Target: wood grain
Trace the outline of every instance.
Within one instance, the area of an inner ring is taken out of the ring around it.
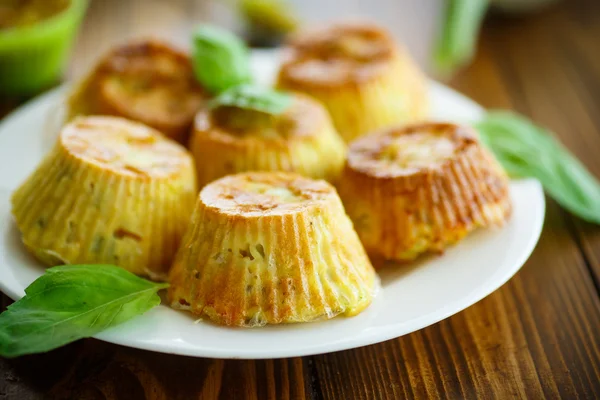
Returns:
[[[255,361],[202,359],[152,353],[88,339],[49,353],[12,360],[0,360],[0,399],[74,398],[83,399],[231,399],[297,399],[500,398],[600,398],[600,229],[568,214],[548,198],[546,222],[539,245],[521,271],[498,291],[457,315],[413,334],[372,346],[313,357]],[[551,129],[598,177],[600,173],[600,88],[600,3],[596,0],[566,0],[552,10],[525,18],[491,17],[485,27],[476,61],[452,80],[451,85],[487,107],[515,109]],[[222,14],[220,8],[205,2],[144,0],[122,1],[94,1],[80,38],[70,76],[82,76],[98,54],[123,39],[149,35],[167,35],[183,46],[195,22],[213,19]],[[9,302],[3,296],[2,307]]]
[[[538,122],[554,131],[568,148],[575,153],[596,177],[600,176],[600,158],[597,153],[600,148],[600,115],[598,111],[600,102],[600,52],[597,41],[591,38],[599,38],[600,9],[597,2],[581,1],[574,3],[569,7],[558,8],[539,17],[527,25],[513,21],[501,21],[495,31],[504,33],[494,35],[496,59],[502,57],[507,84],[513,98],[520,98],[517,110],[530,116]],[[596,288],[600,288],[600,228],[572,217],[569,226],[582,252],[586,263],[592,272]],[[581,4],[589,3],[590,14],[582,14]],[[551,28],[554,41],[547,41],[547,31]],[[528,41],[518,40],[519,37],[527,37]],[[595,16],[595,24],[591,23],[591,16]]]
[[[594,398],[600,394],[600,356],[598,338],[600,330],[600,306],[597,283],[590,276],[590,267],[598,276],[600,265],[600,230],[569,215],[549,199],[544,233],[536,250],[521,272],[500,290],[467,310],[440,323],[405,337],[357,350],[314,357],[325,398],[343,397],[369,398],[374,392],[378,398]],[[590,40],[600,27],[600,13],[596,13],[594,23],[578,9],[583,2],[565,2],[560,7],[538,16],[525,19],[495,18],[484,30],[479,54],[473,65],[455,79],[451,84],[488,108],[514,108],[553,130],[561,139],[596,175],[600,175],[600,125],[597,111],[600,107],[600,54],[597,41]],[[586,22],[568,20],[564,16],[585,18]],[[580,51],[579,59],[568,52]],[[562,38],[555,42],[548,37]]]

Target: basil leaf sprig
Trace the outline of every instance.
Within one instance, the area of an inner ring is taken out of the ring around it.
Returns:
[[[89,337],[140,315],[160,304],[159,290],[168,287],[168,283],[154,283],[138,277],[118,267],[109,265],[57,266],[49,269],[39,278],[26,288],[24,297],[11,305],[0,316],[0,357],[15,357],[23,355],[48,351],[82,338]]]
[[[535,177],[543,184],[545,191],[562,206],[576,215],[589,222],[600,224],[600,182],[586,169],[584,165],[547,131],[535,125],[525,118],[510,112],[497,111],[488,113],[483,120],[474,125],[480,133],[482,141],[489,147],[510,175],[518,177]]]
[[[246,84],[235,86],[225,91],[209,102],[208,106],[212,108],[226,106],[252,110],[275,115],[280,114],[286,110],[290,105],[292,101],[292,97],[286,93],[262,86]]]
[[[199,82],[217,97],[209,103],[210,107],[227,106],[256,111],[273,115],[282,113],[292,102],[292,96],[273,89],[252,84],[252,77],[250,65],[249,52],[243,41],[228,31],[211,26],[201,26],[194,32],[194,41],[193,62],[195,75]]]
[[[229,31],[211,25],[201,25],[193,34],[193,67],[196,78],[206,89],[215,94],[239,84],[251,82],[252,78],[250,65],[249,50],[241,39]]]

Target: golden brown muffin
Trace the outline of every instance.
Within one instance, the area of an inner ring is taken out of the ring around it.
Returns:
[[[334,128],[324,106],[304,95],[294,95],[294,99],[290,107],[281,115],[271,115],[256,111],[230,107],[222,107],[200,111],[196,117],[190,145],[190,149],[195,159],[200,187],[214,180],[229,174],[248,171],[291,171],[317,179],[335,180],[341,172],[345,159],[346,145]]]
[[[401,123],[419,120],[426,116],[428,108],[426,80],[407,53],[396,44],[387,32],[379,27],[369,24],[348,23],[333,25],[324,29],[308,31],[291,40],[286,50],[286,55],[278,77],[278,87],[306,93],[321,101],[327,108],[339,133],[348,142],[371,131]]]
[[[111,115],[123,117],[143,123],[182,143],[186,140],[195,114],[203,104],[205,96],[194,76],[191,61],[187,55],[167,44],[154,40],[148,40],[128,44],[114,49],[106,55],[70,97],[68,101],[68,113],[71,118],[78,115]]]
[[[411,260],[425,252],[440,252],[478,227],[503,224],[510,214],[511,204],[507,177],[493,156],[479,143],[473,130],[467,127],[452,124],[426,123],[388,130],[382,133],[361,138],[350,145],[348,159],[339,186],[340,195],[365,248],[376,264],[382,259],[401,261]]]
[[[339,315],[356,315],[369,305],[376,291],[378,280],[334,188],[324,181],[316,181],[292,173],[274,172],[249,172],[225,177],[206,186],[201,192],[189,227],[171,270],[168,298],[173,307],[189,310],[195,314],[225,325],[250,327],[272,324],[307,322]]]
[[[192,158],[183,147],[144,125],[113,117],[80,117],[64,127],[53,150],[26,181],[17,189],[12,198],[12,211],[26,247],[46,265],[96,263],[116,264],[134,273],[164,280],[193,210],[197,190]]]

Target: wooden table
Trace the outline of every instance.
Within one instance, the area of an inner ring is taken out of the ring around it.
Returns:
[[[600,398],[600,228],[575,219],[549,199],[544,230],[537,248],[522,270],[498,291],[459,314],[420,331],[376,345],[324,355],[289,359],[252,361],[187,358],[131,349],[93,340],[84,340],[47,354],[0,361],[0,399],[31,399],[44,397],[90,399],[136,399],[247,398],[264,399],[311,398],[315,399],[396,398]],[[450,83],[488,108],[513,108],[554,130],[566,145],[582,159],[596,176],[600,176],[600,2],[596,0],[569,0],[545,13],[523,19],[490,18],[484,30],[479,53],[474,63]],[[114,42],[137,33],[140,26],[152,26],[158,35],[168,32],[185,38],[192,26],[206,15],[200,3],[144,1],[96,1],[87,16],[75,55],[72,74],[81,75],[98,53]],[[152,13],[145,5],[160,7]]]

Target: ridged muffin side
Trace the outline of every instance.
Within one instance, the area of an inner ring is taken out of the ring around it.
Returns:
[[[64,127],[54,148],[37,168],[12,196],[12,212],[26,247],[46,265],[97,263],[116,264],[134,273],[164,280],[192,212],[197,191],[192,158],[185,149],[148,127],[119,118],[109,117],[81,117]]]
[[[337,129],[347,142],[372,131],[402,123],[414,122],[425,118],[428,112],[427,84],[424,76],[406,51],[393,41],[389,34],[376,25],[356,24],[338,24],[322,30],[309,31],[299,35],[291,41],[285,51],[286,55],[278,76],[278,87],[305,93],[322,102],[330,113]]]
[[[429,123],[393,129],[359,139],[350,145],[348,160],[338,187],[340,195],[366,250],[377,265],[383,260],[409,261],[426,252],[441,252],[449,246],[459,241],[476,228],[503,224],[511,213],[511,203],[507,176],[494,158],[478,141],[475,133],[470,128],[451,124]]]
[[[201,192],[189,227],[170,273],[169,300],[173,307],[185,309],[224,325],[249,327],[270,324],[306,322],[333,317],[340,314],[355,315],[368,306],[375,295],[378,279],[333,187],[323,181],[315,181],[295,174],[276,172],[255,172],[228,176],[206,186]]]
[[[214,180],[229,174],[248,171],[282,171],[295,172],[312,178],[333,181],[340,176],[345,159],[346,145],[335,129],[327,112],[321,104],[303,95],[293,95],[293,102],[287,110],[280,115],[270,115],[255,111],[230,107],[202,110],[196,117],[190,145],[190,149],[195,159],[199,186],[201,187]]]

